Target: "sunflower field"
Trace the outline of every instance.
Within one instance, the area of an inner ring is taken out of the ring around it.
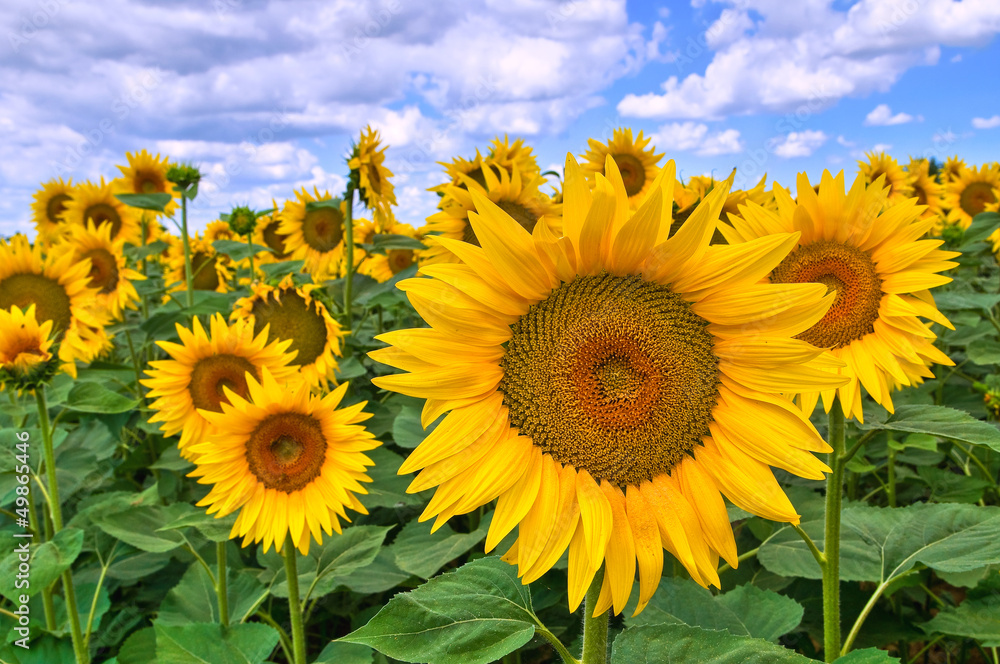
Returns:
[[[437,210],[419,229],[402,222],[380,134],[366,127],[345,160],[346,192],[295,191],[268,210],[233,207],[196,233],[187,215],[201,178],[197,167],[139,150],[101,182],[47,181],[34,196],[35,235],[0,239],[0,526],[0,661],[12,664],[380,664],[414,662],[435,664],[884,663],[1000,663],[1000,268],[1000,165],[869,156],[854,174],[800,174],[795,182],[737,188],[741,176],[677,178],[678,166],[628,128],[566,157],[564,172],[542,172],[530,146],[507,137],[443,165]]]

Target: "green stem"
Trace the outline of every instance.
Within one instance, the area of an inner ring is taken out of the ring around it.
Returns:
[[[220,620],[221,626],[227,626],[229,623],[229,617],[227,589],[226,545],[227,541],[217,542],[217,563],[218,571],[216,587]]]
[[[181,228],[185,265],[186,303],[187,308],[193,307],[194,302],[193,297],[193,278],[187,215],[187,193],[181,195],[182,209],[182,223]]]
[[[840,582],[839,575],[841,518],[845,447],[845,424],[843,411],[838,397],[834,402],[829,414],[829,441],[832,451],[829,455],[829,464],[832,470],[827,479],[825,515],[823,582],[824,656],[826,662],[833,662],[840,654],[841,635],[840,616]]]
[[[291,623],[294,655],[293,664],[306,664],[306,649],[304,628],[302,616],[302,607],[299,597],[299,590],[296,557],[296,550],[290,533],[287,533],[282,553],[285,561],[285,568],[289,591],[288,599]]]
[[[917,661],[921,656],[942,639],[944,638],[944,635],[939,635],[927,643],[922,649],[915,654],[911,661]]]
[[[916,570],[910,570],[910,571],[883,582],[879,585],[864,607],[856,620],[844,642],[842,650],[838,650],[836,656],[842,656],[847,654],[850,650],[861,628],[877,602],[889,584]],[[827,661],[833,661],[828,658]]]
[[[141,220],[141,227],[142,233],[141,240],[143,249],[147,245],[148,239],[148,221],[147,216],[143,213]],[[149,319],[148,301],[148,296],[144,293],[141,298],[143,320]],[[148,278],[148,257],[144,257],[140,262],[143,276]]]
[[[354,266],[353,267],[354,244],[352,215],[353,211],[353,201],[354,191],[352,186],[348,185],[346,196],[346,212],[344,221],[345,239],[345,262],[346,270],[344,284],[344,304],[345,326],[349,332],[352,328],[352,290]]]
[[[53,526],[53,536],[63,529],[63,519],[57,481],[54,451],[44,385],[34,390],[38,410],[39,424],[43,440],[44,458],[48,489],[48,503]],[[79,618],[79,614],[71,570],[67,569],[61,575],[64,591],[73,647],[78,664],[89,664],[89,653],[84,643]]]
[[[806,544],[821,569],[824,569],[826,565],[826,557],[824,553],[819,551],[818,547],[809,535],[797,524],[791,524],[792,527]]]
[[[89,643],[93,628],[93,623],[95,616],[101,588],[105,580],[106,575],[109,568],[114,559],[114,553],[117,547],[117,541],[109,555],[107,563],[103,563],[101,571],[94,593],[88,615],[86,626],[84,633],[84,649],[89,650]]]
[[[51,585],[42,589],[43,608],[45,619],[46,629],[51,632],[56,629],[54,606]],[[28,505],[29,524],[33,533],[39,537],[43,537],[43,530],[39,523],[34,501],[34,492],[29,492],[27,497]]]
[[[284,653],[285,658],[288,662],[292,662],[293,658],[292,654],[293,648],[291,641],[287,633],[282,626],[275,621],[268,613],[261,609],[258,609],[257,614],[264,622],[272,627],[278,632],[281,646]]]
[[[760,549],[760,546],[744,553],[737,558],[737,563],[743,562],[748,559],[756,556]],[[724,563],[718,568],[717,573],[721,575],[724,572],[732,569],[728,563]]]
[[[581,664],[580,661],[574,658],[562,642],[550,631],[545,627],[539,624],[536,629],[536,633],[543,637],[550,643],[560,656],[564,664]]]
[[[886,490],[888,505],[890,507],[897,507],[896,492],[895,458],[897,450],[893,446],[893,437],[891,432],[888,432],[888,448],[887,471],[887,481]]]
[[[581,660],[582,664],[606,664],[609,616],[607,611],[596,617],[592,615],[600,594],[604,575],[599,573],[594,578],[586,594],[584,602],[583,649]]]

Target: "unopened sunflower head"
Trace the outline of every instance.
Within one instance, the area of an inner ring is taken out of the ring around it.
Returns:
[[[481,193],[472,190],[476,211],[469,215],[480,246],[442,237],[438,240],[463,263],[422,267],[426,276],[399,283],[428,327],[390,332],[377,337],[390,346],[370,353],[371,358],[407,372],[374,379],[379,387],[426,400],[421,419],[425,426],[447,413],[436,429],[411,453],[399,472],[419,472],[408,491],[438,488],[420,520],[435,518],[435,526],[498,498],[485,546],[489,551],[517,526],[517,542],[505,556],[525,583],[541,577],[568,550],[569,606],[575,610],[602,564],[606,572],[594,613],[623,610],[639,570],[639,611],[650,601],[662,574],[666,548],[699,584],[718,584],[718,557],[738,565],[736,546],[723,499],[766,518],[797,523],[799,517],[768,468],[773,465],[803,477],[819,479],[829,468],[811,453],[830,450],[801,411],[781,394],[809,389],[835,389],[848,381],[824,368],[843,363],[795,337],[824,316],[834,299],[821,284],[761,284],[798,240],[798,232],[778,233],[736,246],[710,245],[731,182],[720,183],[671,237],[675,165],[668,161],[635,211],[616,163],[610,154],[591,185],[575,158],[566,158],[562,237],[538,224],[532,233]]]
[[[51,351],[54,340],[52,333],[53,323],[50,319],[39,324],[35,316],[35,305],[31,303],[25,311],[14,305],[8,309],[0,309],[0,385],[8,386],[16,390],[33,390],[49,381],[58,369],[58,362]]]

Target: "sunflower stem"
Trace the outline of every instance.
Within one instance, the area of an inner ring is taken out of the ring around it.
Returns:
[[[832,451],[829,455],[829,463],[831,471],[827,478],[825,516],[823,583],[824,657],[826,662],[833,662],[840,654],[841,635],[840,614],[840,584],[839,573],[841,516],[845,458],[845,418],[839,399],[836,397],[829,414],[829,441]]]
[[[288,596],[294,655],[293,664],[306,664],[306,656],[305,637],[301,602],[299,598],[299,592],[296,555],[296,550],[290,533],[287,532],[282,553],[285,560],[285,568],[289,591]]]
[[[605,611],[597,617],[593,616],[594,608],[599,598],[604,576],[600,574],[595,576],[586,594],[584,602],[583,649],[581,660],[582,664],[606,664],[609,617],[609,612]]]
[[[193,279],[187,214],[187,196],[183,194],[181,198],[182,206],[182,221],[181,228],[185,267],[186,301],[186,307],[193,307],[194,302],[193,297]]]
[[[353,225],[353,202],[354,192],[353,185],[348,184],[346,195],[346,203],[344,223],[345,237],[344,257],[346,269],[344,284],[344,306],[345,326],[348,331],[352,331],[352,291],[354,267],[353,262],[354,248]]]
[[[218,600],[218,604],[220,619],[220,624],[225,627],[229,625],[229,619],[227,579],[226,541],[218,542],[216,547],[218,572],[216,588]]]
[[[38,411],[39,423],[43,441],[44,459],[48,488],[47,494],[54,535],[63,530],[63,521],[57,481],[53,443],[44,384],[34,391]],[[77,664],[90,664],[89,652],[84,645],[71,570],[67,569],[61,575],[63,584],[72,642]]]

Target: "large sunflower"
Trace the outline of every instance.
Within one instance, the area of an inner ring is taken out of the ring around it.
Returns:
[[[913,182],[914,176],[903,169],[894,158],[883,152],[865,152],[868,161],[858,160],[860,174],[865,178],[866,184],[872,184],[881,176],[885,176],[884,184],[890,188],[886,203],[893,204],[913,196]]]
[[[659,169],[657,165],[664,155],[655,153],[655,146],[645,150],[651,139],[643,137],[642,130],[634,140],[630,128],[614,129],[612,140],[602,143],[594,139],[587,139],[590,149],[582,157],[587,160],[583,165],[584,170],[590,173],[599,173],[607,177],[605,164],[608,154],[613,158],[620,173],[628,196],[631,209],[637,209],[644,201],[652,187]]]
[[[256,334],[247,321],[238,321],[229,327],[220,313],[210,319],[210,332],[206,333],[200,321],[195,316],[190,330],[178,324],[176,328],[181,344],[164,341],[156,342],[172,359],[151,362],[142,384],[150,388],[148,396],[157,400],[150,405],[157,413],[148,420],[152,423],[163,422],[161,429],[166,436],[180,435],[178,447],[183,457],[192,460],[197,456],[192,445],[201,441],[212,426],[204,416],[204,412],[222,412],[222,404],[230,402],[230,395],[246,396],[248,392],[248,376],[260,379],[263,368],[282,379],[294,376],[293,353],[288,350],[289,341],[274,341],[269,343],[265,333]]]
[[[351,176],[358,188],[361,199],[369,209],[380,209],[387,213],[391,205],[397,205],[393,185],[390,179],[394,174],[384,166],[386,146],[379,149],[380,139],[378,132],[369,126],[361,132],[360,140],[353,150],[347,166],[352,170]]]
[[[137,210],[119,201],[114,194],[122,192],[115,183],[107,183],[102,176],[99,184],[87,181],[75,187],[63,213],[63,219],[67,224],[85,226],[88,222],[98,226],[108,224],[111,229],[111,240],[131,243],[137,245],[141,243],[141,227]]]
[[[332,196],[327,192],[321,194],[314,188],[314,196],[304,188],[296,194],[296,200],[288,200],[280,214],[281,223],[277,230],[284,235],[284,245],[286,252],[291,252],[291,259],[304,261],[304,268],[317,283],[337,277],[340,273],[344,249],[344,223],[346,216],[346,202]],[[313,205],[321,201],[330,201],[334,206],[321,206]]]
[[[76,261],[90,260],[89,280],[88,285],[98,290],[93,304],[102,309],[113,320],[122,320],[126,308],[135,309],[140,298],[132,282],[146,279],[143,275],[127,267],[124,252],[124,241],[113,242],[110,238],[111,227],[106,223],[95,228],[91,222],[84,226],[74,226],[68,241],[74,252]]]
[[[736,549],[721,492],[743,509],[776,520],[796,522],[799,518],[768,469],[769,464],[818,480],[828,468],[810,452],[830,450],[801,412],[778,393],[838,386],[847,380],[816,367],[837,362],[820,350],[792,338],[820,319],[834,299],[818,284],[760,285],[799,238],[797,232],[774,235],[738,246],[709,246],[730,183],[720,184],[669,240],[675,163],[668,162],[639,210],[630,214],[627,191],[612,157],[606,160],[607,177],[597,173],[593,193],[582,170],[570,154],[566,162],[564,236],[531,234],[479,192],[473,193],[478,213],[470,215],[481,247],[447,238],[439,240],[465,263],[422,268],[432,279],[409,279],[399,284],[430,327],[391,332],[378,337],[392,347],[371,352],[371,358],[411,372],[374,379],[382,388],[425,399],[423,425],[451,411],[400,468],[401,474],[420,470],[409,491],[439,487],[420,519],[437,518],[436,525],[499,497],[486,542],[489,551],[518,525],[518,542],[509,554],[525,584],[541,576],[569,549],[569,605],[574,610],[603,562],[606,572],[595,615],[611,606],[619,613],[628,599],[638,561],[641,611],[659,583],[666,547],[701,585],[718,584],[718,555],[736,566]]]
[[[118,169],[122,172],[122,177],[113,182],[118,186],[119,193],[136,193],[140,194],[161,193],[169,193],[174,198],[178,195],[173,184],[167,178],[167,173],[172,164],[166,156],[161,159],[159,154],[153,156],[144,149],[135,153],[126,153],[128,166],[119,165]],[[164,210],[167,215],[172,216],[177,208],[177,202],[172,197],[166,205]]]
[[[336,383],[337,357],[341,356],[341,340],[345,333],[332,317],[324,304],[312,297],[311,292],[320,288],[316,284],[311,284],[296,288],[291,275],[286,275],[277,287],[259,283],[252,285],[253,294],[236,301],[231,318],[235,320],[245,318],[251,321],[256,334],[269,327],[268,338],[272,340],[292,340],[290,349],[296,352],[295,365],[305,381],[313,386],[325,388],[330,381]]]
[[[309,386],[301,380],[288,386],[276,380],[266,368],[260,381],[247,375],[249,399],[226,388],[229,404],[223,404],[221,412],[202,411],[215,430],[206,441],[195,445],[197,469],[191,473],[201,483],[214,485],[208,495],[197,504],[220,517],[241,510],[229,537],[244,536],[243,546],[262,541],[265,554],[273,543],[277,551],[282,550],[287,532],[298,549],[307,556],[312,538],[322,544],[322,531],[341,533],[340,519],[350,522],[344,507],[368,514],[354,493],[368,493],[360,482],[370,482],[365,469],[375,463],[363,453],[381,445],[359,423],[372,416],[362,411],[366,401],[337,410],[346,391],[347,383],[322,398],[310,394]]]
[[[23,311],[35,304],[35,316],[40,323],[53,322],[52,332],[59,345],[58,355],[62,363],[62,369],[71,375],[76,376],[75,360],[89,362],[105,349],[109,342],[104,327],[108,321],[104,312],[91,306],[97,295],[97,290],[89,285],[90,260],[77,261],[71,248],[63,244],[50,249],[44,258],[41,245],[37,243],[32,248],[24,236],[16,236],[8,242],[0,240],[0,309],[10,309],[16,305]]]
[[[975,216],[1000,199],[1000,165],[994,163],[962,169],[945,187],[945,207],[949,208],[948,221],[959,225],[963,228],[968,228]]]
[[[46,365],[52,357],[50,350],[53,343],[52,330],[54,321],[48,320],[38,324],[35,315],[36,304],[30,304],[24,312],[16,305],[6,309],[0,309],[0,386],[10,381],[19,388],[31,383],[34,377],[44,377]]]
[[[783,284],[810,282],[825,285],[836,300],[824,317],[796,337],[830,351],[847,365],[832,371],[850,380],[838,390],[798,389],[805,412],[812,412],[821,393],[827,412],[838,394],[845,416],[862,419],[862,388],[887,409],[893,409],[889,391],[933,375],[928,368],[931,363],[954,364],[948,357],[933,345],[934,335],[920,317],[952,327],[937,309],[928,289],[952,281],[939,273],[958,264],[948,261],[959,254],[938,249],[944,240],[922,238],[936,221],[920,218],[922,210],[912,198],[884,208],[887,192],[881,179],[867,187],[863,175],[859,175],[846,195],[843,171],[835,177],[825,170],[817,193],[803,172],[797,179],[798,202],[776,187],[777,214],[753,204],[742,206],[743,218],[731,218],[733,227],[725,232],[730,243],[755,241],[775,233],[801,232],[790,254],[769,274],[770,283]]]
[[[441,210],[427,218],[424,230],[428,233],[439,233],[440,237],[458,240],[478,246],[479,241],[469,221],[470,214],[476,207],[472,195],[473,191],[485,196],[518,222],[527,232],[534,232],[537,226],[543,225],[547,234],[561,235],[561,205],[553,203],[539,188],[546,181],[540,175],[525,179],[515,164],[512,174],[508,176],[506,169],[493,170],[485,167],[481,169],[485,184],[481,185],[470,176],[460,175],[465,187],[448,185],[446,195],[440,206]],[[431,264],[443,262],[459,262],[460,258],[433,237],[428,243],[430,247],[421,254],[421,264]]]
[[[66,183],[61,178],[48,181],[33,195],[34,201],[32,205],[33,219],[39,239],[44,242],[50,244],[61,239],[65,233],[66,229],[62,216],[73,195],[74,187],[71,180]]]

